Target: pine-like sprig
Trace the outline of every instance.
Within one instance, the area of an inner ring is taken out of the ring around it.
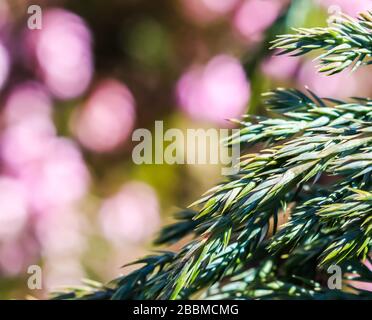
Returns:
[[[273,48],[277,48],[282,50],[280,54],[292,53],[294,56],[303,55],[312,51],[319,50],[324,51],[318,58],[322,67],[318,71],[333,74],[340,72],[352,65],[354,70],[363,64],[370,64],[372,53],[372,16],[371,12],[361,13],[358,20],[345,15],[338,17],[333,23],[332,27],[322,28],[302,28],[294,29],[297,33],[288,35],[281,35],[273,43]]]
[[[96,285],[57,295],[57,298],[98,299],[183,299],[198,298],[231,299],[330,299],[372,298],[372,293],[353,287],[350,279],[372,283],[371,271],[363,264],[370,259],[372,243],[372,128],[372,100],[365,98],[353,98],[349,102],[318,97],[314,92],[280,88],[264,95],[267,110],[278,115],[275,119],[248,115],[239,121],[240,131],[225,141],[229,145],[240,144],[244,150],[252,146],[261,146],[261,151],[253,154],[242,152],[239,172],[209,191],[189,209],[178,214],[178,222],[163,229],[155,244],[164,245],[178,241],[187,236],[194,237],[177,253],[163,251],[136,261],[143,266],[105,286]],[[289,52],[303,54],[315,49],[326,51],[320,58],[324,67],[321,71],[339,72],[354,62],[368,64],[372,45],[370,13],[364,13],[357,21],[345,16],[334,28],[298,29],[295,35],[281,36],[274,46]],[[343,290],[331,290],[327,285],[327,268],[333,264],[339,265],[343,269],[344,285]]]

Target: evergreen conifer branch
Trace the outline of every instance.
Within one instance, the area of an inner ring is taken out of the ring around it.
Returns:
[[[239,172],[213,188],[187,210],[178,214],[178,222],[163,228],[155,242],[159,245],[177,242],[186,236],[193,237],[178,253],[163,251],[136,261],[142,267],[105,285],[96,285],[58,294],[56,298],[96,299],[188,299],[200,297],[222,299],[332,299],[372,298],[372,293],[353,287],[350,279],[372,283],[372,273],[363,263],[370,260],[372,244],[372,128],[372,101],[367,98],[354,98],[349,102],[319,97],[308,89],[306,93],[297,90],[280,88],[264,95],[267,112],[277,114],[279,118],[247,116],[237,121],[241,127],[239,132],[225,141],[229,145],[240,144],[245,147],[260,146],[262,150],[253,154],[243,151],[239,167]],[[372,13],[364,13],[357,21],[345,16],[333,28],[298,29],[298,34],[282,36],[275,42],[274,47],[283,49],[285,53],[303,54],[319,48],[327,53],[319,57],[324,67],[321,71],[340,72],[353,62],[367,64],[372,50]],[[332,264],[338,264],[343,269],[344,285],[343,290],[332,290],[327,287],[326,270]]]
[[[318,57],[321,65],[320,72],[324,72],[330,75],[340,72],[352,65],[354,70],[363,64],[370,64],[372,53],[372,12],[366,12],[361,14],[357,20],[345,15],[336,18],[331,27],[319,28],[300,28],[294,29],[295,34],[279,35],[278,39],[274,40],[272,48],[282,49],[281,54],[291,53],[295,56],[303,55],[312,51],[319,50],[324,52]]]

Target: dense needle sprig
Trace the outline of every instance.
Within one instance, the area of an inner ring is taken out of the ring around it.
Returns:
[[[342,71],[352,65],[354,70],[363,64],[371,64],[372,48],[372,16],[370,12],[360,14],[358,21],[345,15],[336,18],[331,27],[321,28],[295,28],[296,34],[286,35],[281,35],[273,43],[273,48],[277,48],[282,50],[279,54],[284,54],[291,53],[296,56],[301,55],[317,50],[324,51],[318,58],[321,65],[320,72],[325,72],[331,75]]]
[[[239,172],[211,190],[186,210],[177,215],[178,222],[163,229],[156,241],[157,246],[176,242],[187,236],[194,237],[177,253],[162,251],[137,261],[140,268],[105,285],[93,284],[58,294],[55,298],[100,299],[186,299],[196,298],[225,299],[333,299],[372,298],[372,293],[355,287],[355,281],[372,282],[371,272],[365,264],[370,258],[372,242],[372,126],[372,101],[367,98],[356,98],[346,101],[318,97],[314,92],[280,88],[263,95],[266,106],[277,118],[246,116],[239,120],[240,131],[225,142],[229,145],[240,144],[245,151],[254,145],[262,146],[259,153],[242,153]],[[324,52],[319,58],[322,65],[321,72],[338,73],[354,63],[356,68],[363,64],[369,64],[372,51],[372,15],[364,12],[357,20],[345,16],[331,28],[296,29],[296,34],[279,36],[273,47],[283,49],[282,53],[304,54],[318,49]],[[342,290],[331,290],[327,285],[327,266],[338,264],[343,269],[344,285]]]

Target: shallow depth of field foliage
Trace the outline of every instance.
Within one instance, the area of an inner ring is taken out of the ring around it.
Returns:
[[[240,134],[232,136],[225,142],[230,145],[242,144],[240,171],[212,189],[188,209],[177,214],[178,222],[163,228],[155,242],[158,246],[172,244],[187,236],[189,240],[178,252],[160,251],[137,261],[138,269],[105,285],[89,282],[86,286],[59,294],[57,298],[106,299],[316,299],[372,299],[372,293],[359,288],[357,282],[372,283],[372,274],[367,265],[370,260],[372,241],[372,126],[372,100],[364,97],[353,97],[346,101],[318,96],[309,89],[302,90],[279,88],[263,95],[263,100],[271,117],[246,115],[240,119]],[[330,27],[316,28],[296,28],[293,34],[280,36],[271,44],[282,54],[302,55],[316,53],[320,72],[328,73],[330,77],[339,72],[350,72],[358,68],[370,68],[372,51],[372,13],[365,12],[356,19],[345,16]],[[327,268],[336,263],[343,272],[343,286],[341,290],[329,288]],[[251,154],[252,146],[261,151]]]

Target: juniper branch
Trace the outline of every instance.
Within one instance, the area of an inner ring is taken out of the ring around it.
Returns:
[[[238,143],[248,147],[262,143],[266,144],[259,152],[251,154],[243,152],[237,173],[212,189],[191,206],[195,210],[186,210],[179,215],[180,221],[163,229],[156,242],[161,245],[178,241],[187,235],[193,237],[178,253],[163,252],[141,259],[137,263],[145,264],[141,268],[117,279],[108,285],[74,292],[61,296],[67,298],[158,299],[190,299],[206,292],[206,297],[259,299],[272,298],[326,299],[333,298],[372,298],[372,294],[352,287],[331,292],[319,278],[329,264],[337,263],[345,267],[344,278],[350,280],[349,274],[358,274],[361,281],[372,282],[370,273],[362,263],[370,257],[372,245],[372,185],[371,181],[372,161],[372,101],[367,98],[354,98],[349,102],[319,97],[309,90],[305,93],[291,89],[278,89],[265,95],[267,108],[281,117],[277,119],[250,116],[238,121],[241,126],[240,132],[225,141],[229,146]],[[365,13],[356,21],[346,16],[332,28],[298,29],[298,34],[280,37],[273,46],[299,55],[318,49],[325,51],[320,57],[324,72],[337,73],[355,61],[355,67],[367,62],[371,54],[371,13]],[[288,223],[280,224],[279,220],[285,216],[290,216]],[[325,186],[320,182],[323,177],[331,181]]]
[[[274,40],[272,48],[282,49],[281,54],[291,53],[295,56],[303,55],[312,51],[320,50],[324,53],[318,56],[321,65],[320,72],[324,72],[330,75],[335,74],[344,70],[354,64],[353,69],[354,70],[363,64],[370,64],[372,53],[372,12],[366,12],[361,14],[357,20],[345,15],[338,17],[331,27],[321,28],[298,28],[293,30],[297,33],[278,36],[278,39]]]

